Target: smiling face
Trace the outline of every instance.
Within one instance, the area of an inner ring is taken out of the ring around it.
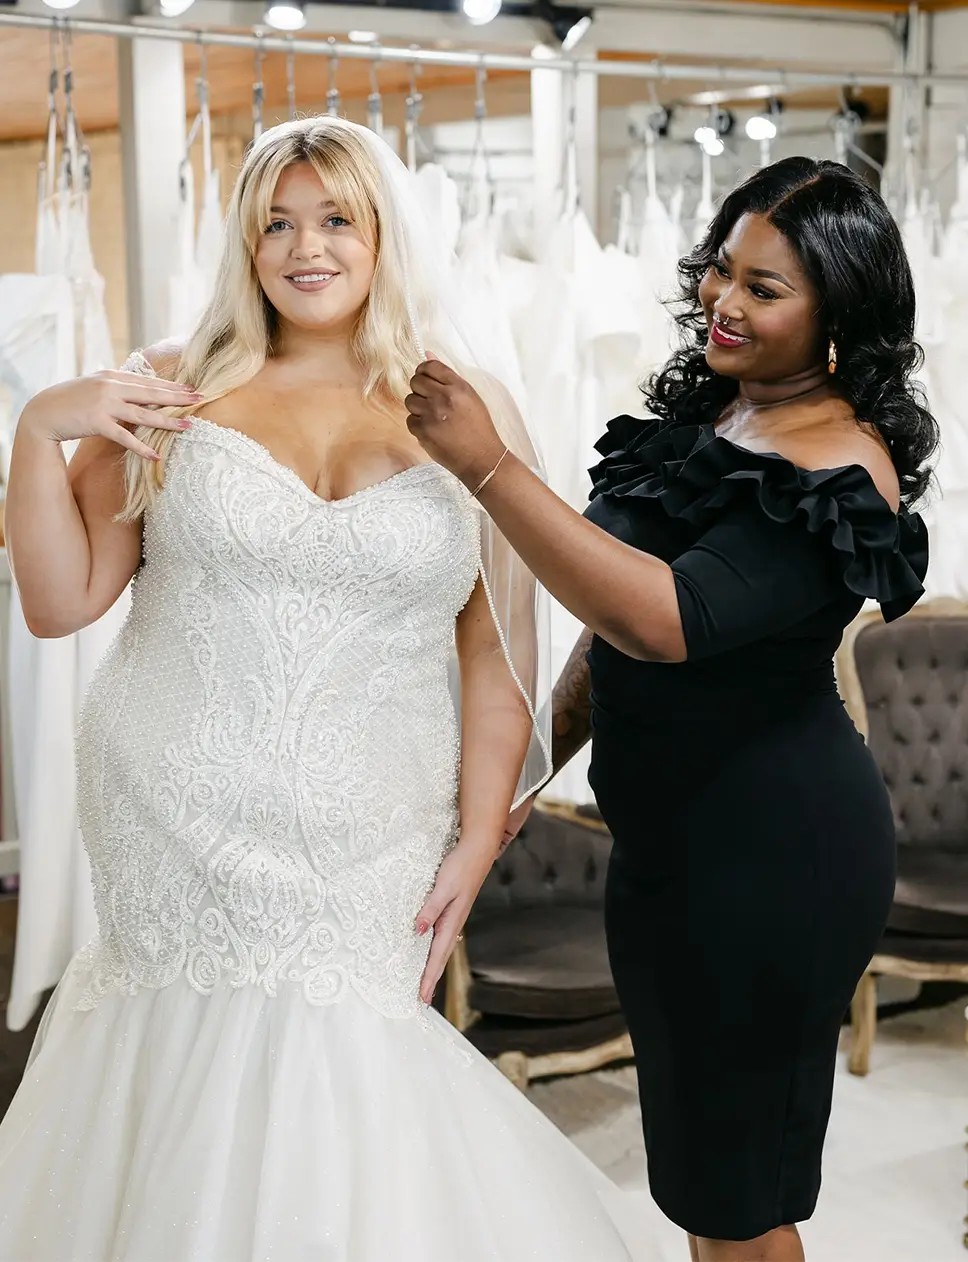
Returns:
[[[713,372],[742,381],[775,382],[793,378],[825,364],[827,352],[826,335],[817,314],[821,299],[786,237],[762,215],[746,214],[737,220],[699,286],[699,295],[709,331],[705,358]]]
[[[310,163],[302,160],[284,169],[272,193],[268,222],[262,231],[253,255],[260,286],[281,320],[301,330],[352,335],[368,299],[376,265],[376,245],[366,225],[350,221],[348,207],[339,205]]]

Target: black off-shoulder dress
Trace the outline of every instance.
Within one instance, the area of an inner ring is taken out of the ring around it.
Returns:
[[[682,665],[636,662],[596,637],[590,652],[593,716],[592,788],[614,839],[606,912],[610,956],[636,1052],[652,1193],[666,1215],[702,1238],[745,1240],[811,1216],[817,1199],[840,1024],[886,921],[894,885],[895,846],[892,813],[882,778],[837,695],[832,660],[843,630],[870,596],[889,620],[906,612],[920,596],[927,563],[926,530],[917,515],[892,511],[861,466],[807,472],[778,455],[753,453],[717,435],[712,425],[669,428],[623,416],[607,428],[587,517],[613,535],[672,564],[688,654]]]

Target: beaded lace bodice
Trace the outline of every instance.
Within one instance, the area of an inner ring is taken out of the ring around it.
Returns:
[[[91,685],[78,732],[80,822],[92,864],[100,937],[88,950],[90,978],[82,1005],[92,1007],[106,990],[165,986],[182,975],[201,993],[224,984],[257,986],[270,995],[293,984],[314,1004],[333,1003],[352,988],[387,1016],[407,1016],[419,1008],[418,985],[429,944],[414,932],[414,921],[455,832],[460,737],[448,680],[455,620],[474,587],[479,565],[478,511],[457,480],[437,465],[419,465],[342,501],[325,502],[257,443],[235,432],[198,419],[176,442],[163,491],[145,520],[143,565],[135,578],[131,614]]]

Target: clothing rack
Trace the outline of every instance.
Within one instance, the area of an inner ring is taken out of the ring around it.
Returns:
[[[78,34],[95,34],[118,39],[164,40],[209,47],[221,46],[349,60],[521,72],[551,70],[565,73],[643,79],[655,81],[702,80],[744,84],[769,84],[772,93],[800,87],[833,86],[845,88],[888,87],[919,89],[945,87],[968,88],[968,74],[892,72],[870,73],[839,73],[778,68],[669,63],[660,58],[641,61],[616,61],[564,57],[541,59],[520,55],[423,48],[362,45],[319,39],[212,32],[140,22],[118,22],[4,13],[0,15],[0,26],[69,31]]]

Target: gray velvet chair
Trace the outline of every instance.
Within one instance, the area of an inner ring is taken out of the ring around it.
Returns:
[[[884,625],[879,613],[864,614],[847,630],[836,667],[841,696],[879,765],[891,794],[898,834],[898,880],[888,927],[853,1000],[850,1072],[864,1076],[868,1071],[876,1024],[876,976],[893,975],[921,981],[951,980],[968,982],[968,604],[952,601],[925,602],[896,624]]]
[[[564,804],[542,803],[488,876],[447,972],[444,1011],[448,1018],[519,1087],[538,1077],[583,1072],[633,1055],[608,963],[603,920],[604,882],[611,840],[601,821]]]

